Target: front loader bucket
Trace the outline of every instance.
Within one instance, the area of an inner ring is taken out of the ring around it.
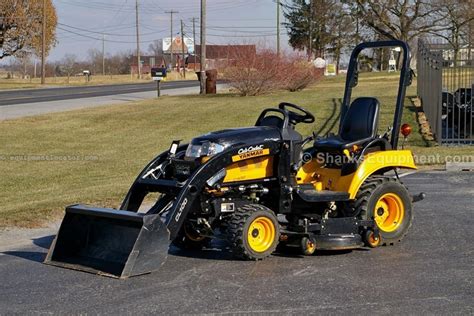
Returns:
[[[73,205],[66,208],[66,213],[58,233],[49,250],[44,263],[62,267],[119,278],[124,278],[149,273],[159,268],[164,262],[167,256],[169,245],[169,234],[165,225],[161,220],[159,215],[146,215],[133,212],[112,209],[98,208],[82,205]]]

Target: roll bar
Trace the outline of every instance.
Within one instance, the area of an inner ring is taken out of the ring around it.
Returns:
[[[365,49],[372,48],[399,47],[402,49],[403,57],[403,62],[400,75],[399,85],[393,124],[393,128],[390,142],[393,149],[396,149],[398,145],[399,134],[401,122],[401,118],[403,113],[404,101],[406,93],[406,87],[411,84],[410,58],[411,58],[409,46],[406,42],[398,40],[391,40],[387,41],[365,42],[356,46],[351,55],[346,80],[344,95],[341,112],[340,121],[340,126],[342,126],[343,119],[349,108],[351,99],[352,89],[357,86],[358,80],[358,64],[357,59],[361,51]]]

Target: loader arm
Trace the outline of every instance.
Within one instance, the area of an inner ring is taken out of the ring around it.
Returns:
[[[131,186],[119,209],[133,212],[137,212],[147,194],[150,192],[144,188],[144,187],[140,181],[147,172],[151,169],[158,166],[163,162],[169,157],[169,151],[165,151],[160,154],[153,159],[148,164],[139,174]],[[185,144],[178,147],[177,153],[184,152],[189,144]]]
[[[199,197],[206,185],[206,182],[217,173],[231,164],[232,164],[235,159],[240,156],[239,151],[246,148],[251,147],[247,144],[239,146],[236,146],[221,153],[214,156],[196,170],[187,181],[178,195],[170,210],[167,219],[166,225],[170,235],[170,239],[173,240],[179,232],[188,214]],[[276,155],[280,150],[280,143],[272,141],[269,142],[261,143],[255,145],[263,145],[262,149],[268,149],[268,153],[264,155]]]

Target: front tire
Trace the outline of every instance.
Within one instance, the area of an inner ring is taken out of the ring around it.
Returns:
[[[273,211],[262,205],[256,204],[250,204],[239,208],[235,211],[229,224],[229,237],[232,245],[232,249],[235,256],[247,260],[260,260],[271,255],[277,247],[280,235],[279,226],[277,219]]]
[[[356,211],[362,219],[374,220],[378,228],[381,239],[381,245],[391,245],[402,240],[407,233],[412,224],[413,218],[413,210],[411,198],[405,186],[393,178],[378,177],[376,178],[370,178],[362,187],[357,197],[356,203],[357,207]]]

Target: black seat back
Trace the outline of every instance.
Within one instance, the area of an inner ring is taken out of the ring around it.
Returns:
[[[263,118],[258,122],[257,122],[256,126],[267,126],[274,127],[283,128],[284,120],[281,118],[277,116],[273,115],[270,115]]]
[[[380,103],[376,98],[370,97],[361,97],[354,100],[345,115],[340,131],[340,136],[343,140],[350,141],[356,141],[373,137],[375,137],[377,133],[377,129]]]

